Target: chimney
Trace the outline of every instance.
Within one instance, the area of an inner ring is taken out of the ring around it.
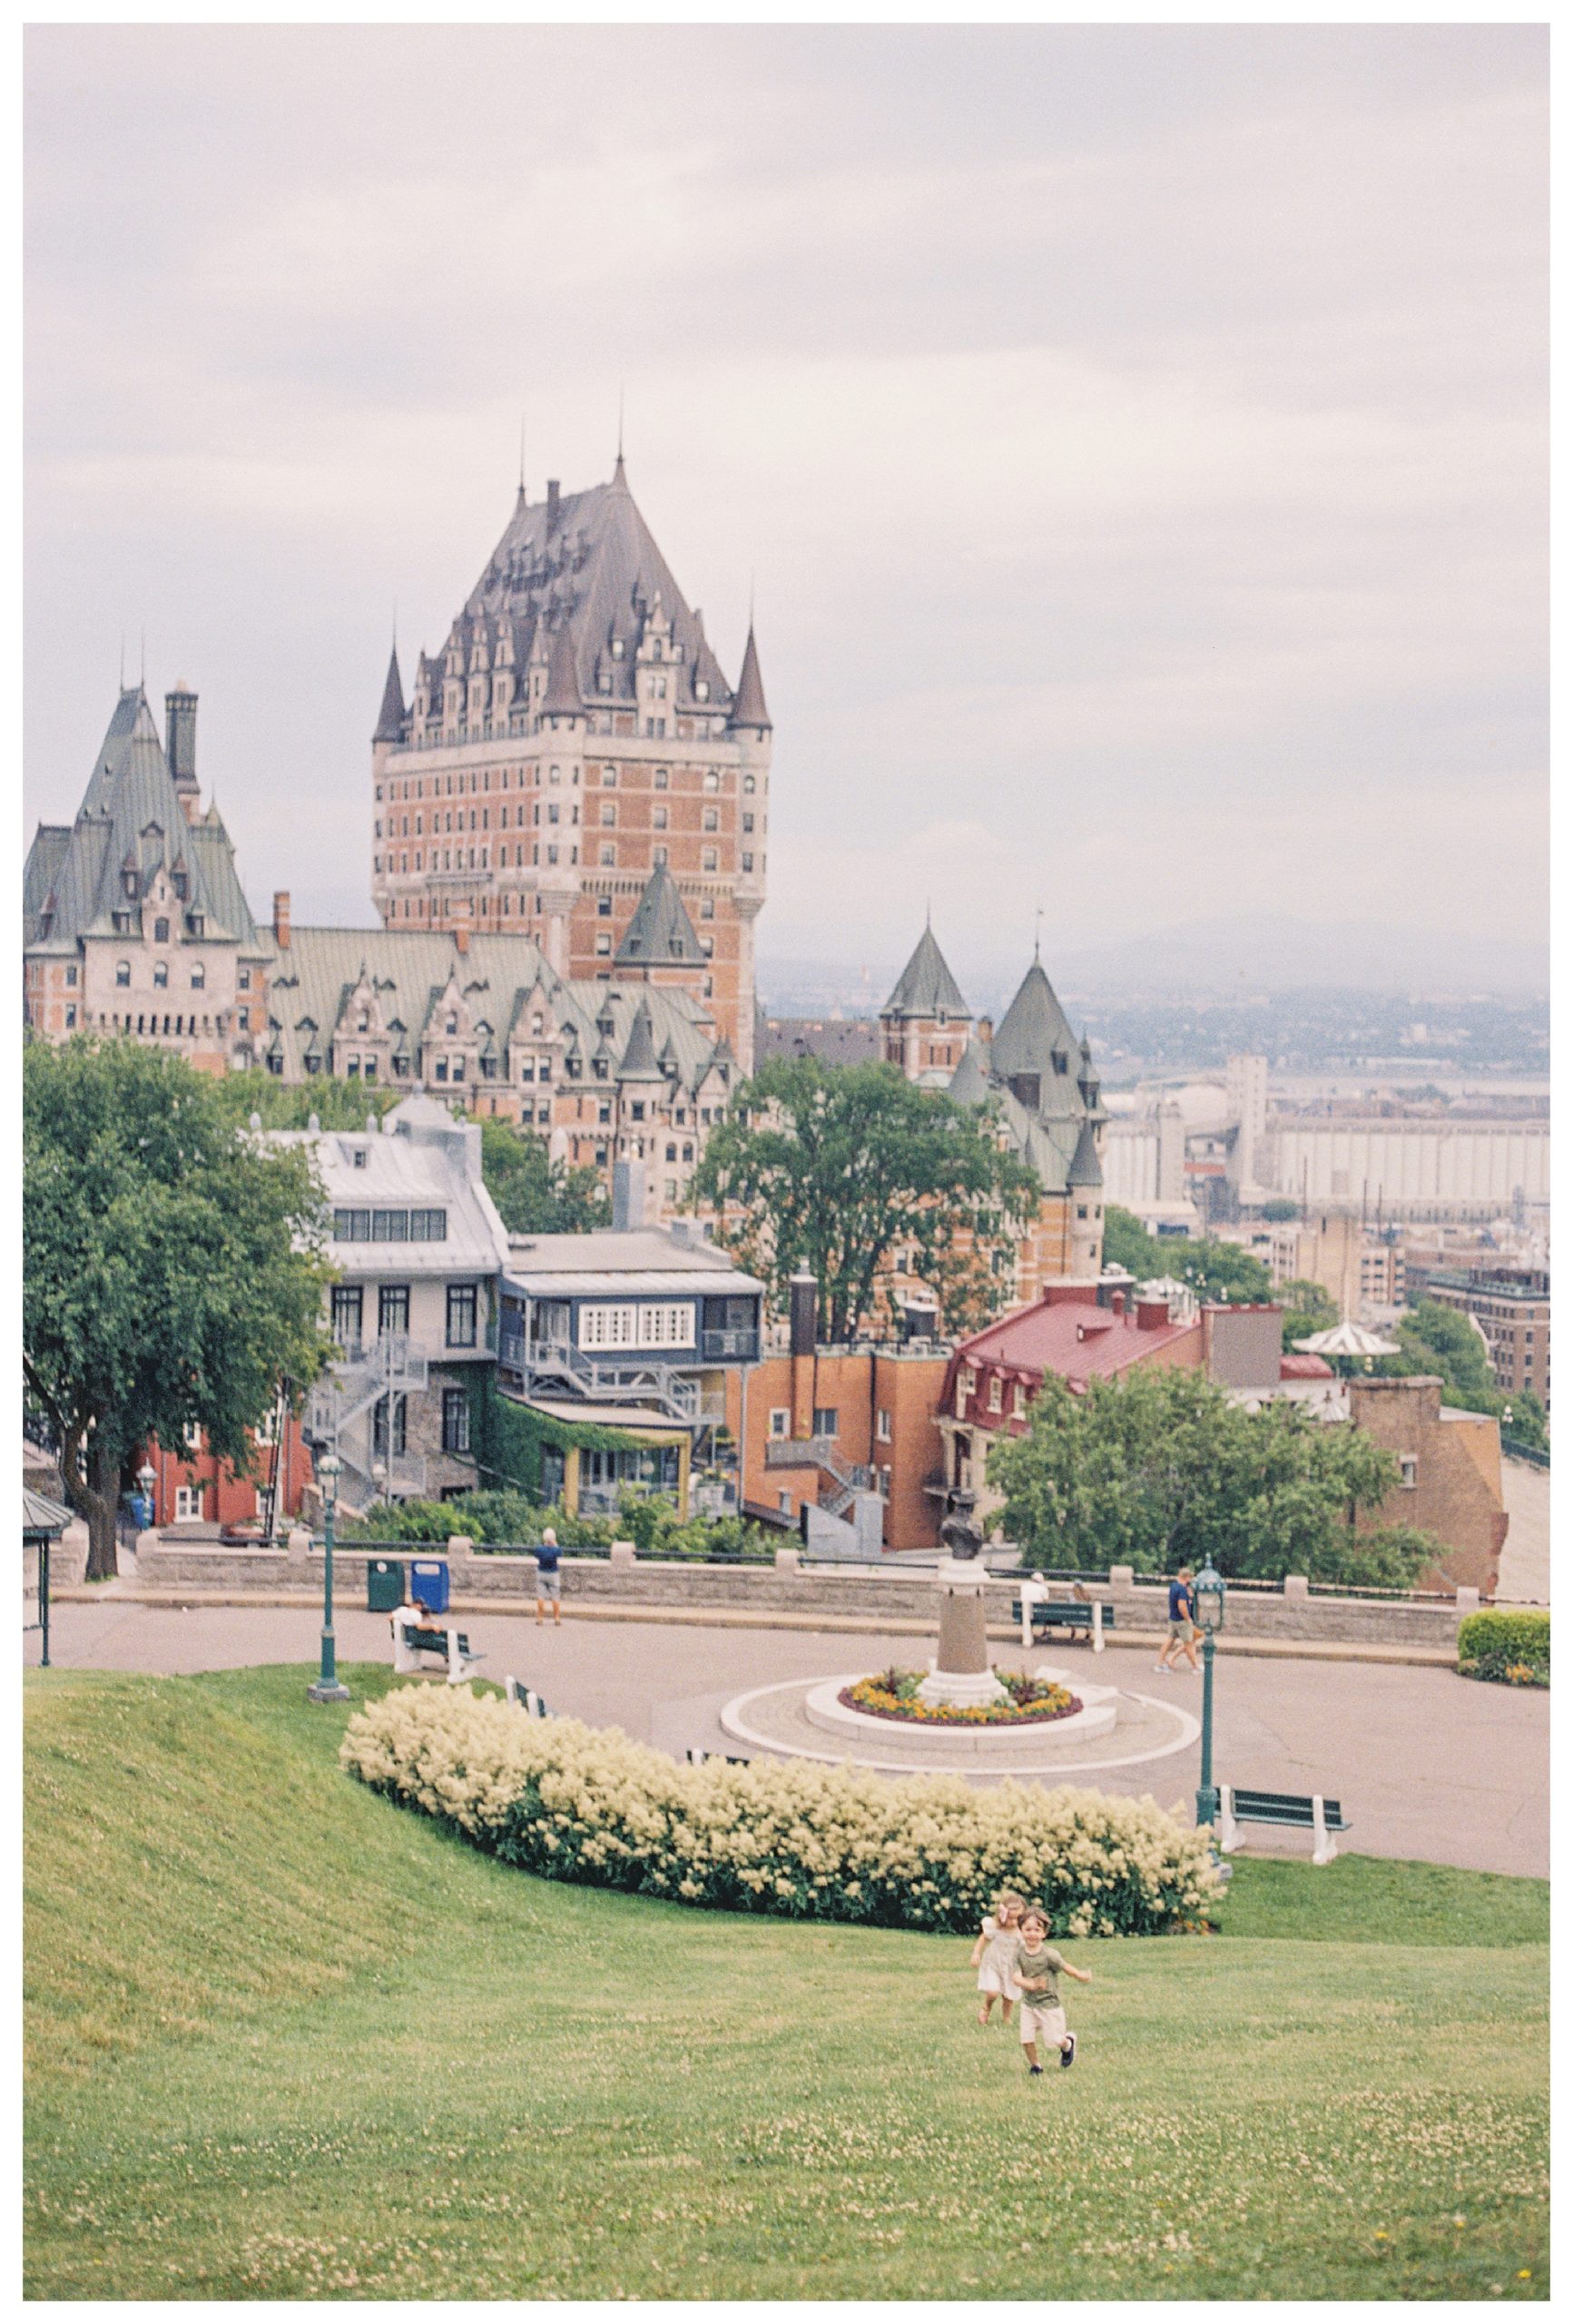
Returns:
[[[993,1025],[991,1018],[988,1016],[981,1016],[976,1019],[975,1029],[976,1038],[982,1043],[992,1043]]]
[[[177,790],[195,789],[197,784],[195,760],[197,695],[181,684],[166,695],[166,760]]]
[[[624,1232],[641,1228],[644,1223],[644,1176],[642,1159],[634,1157],[615,1159],[613,1169],[613,1228]]]
[[[290,940],[290,899],[289,891],[275,891],[273,901],[273,935],[277,949],[281,951],[289,950]]]
[[[1114,1315],[1117,1317],[1124,1317],[1126,1305],[1124,1290],[1116,1290],[1112,1294],[1111,1305]]]
[[[548,537],[555,533],[560,518],[560,482],[555,479],[548,479],[546,486],[546,528]]]
[[[1148,1332],[1166,1327],[1171,1320],[1167,1301],[1157,1299],[1138,1299],[1136,1311],[1137,1330]]]
[[[815,1349],[817,1334],[817,1280],[811,1272],[802,1271],[795,1274],[790,1280],[790,1351],[794,1357],[811,1356]]]

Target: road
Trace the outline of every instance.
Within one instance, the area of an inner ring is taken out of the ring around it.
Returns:
[[[1222,1657],[1216,1667],[1216,1774],[1243,1787],[1335,1795],[1353,1824],[1348,1845],[1362,1852],[1515,1874],[1548,1875],[1548,1694],[1474,1683],[1435,1667]],[[490,1610],[462,1618],[488,1679],[511,1673],[536,1687],[551,1708],[681,1749],[690,1705],[697,1741],[709,1732],[701,1705],[766,1682],[920,1659],[915,1640],[566,1618],[559,1630]],[[51,1646],[56,1665],[170,1674],[316,1659],[320,1621],[308,1608],[164,1608],[111,1599],[56,1605]],[[1195,1743],[1164,1759],[1098,1774],[1097,1787],[1152,1794],[1165,1807],[1191,1801],[1199,1776]],[[1149,1649],[1110,1648],[1097,1663],[1098,1679],[1142,1694],[1168,1694],[1199,1712],[1200,1679],[1155,1676]],[[338,1653],[343,1660],[389,1659],[387,1618],[349,1608],[338,1620]],[[1301,1841],[1263,1832],[1250,1852],[1306,1853]],[[1092,1663],[1087,1647],[1056,1649],[1054,1660]],[[25,1639],[26,1659],[37,1661],[37,1635]]]

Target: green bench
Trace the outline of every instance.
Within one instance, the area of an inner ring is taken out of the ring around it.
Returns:
[[[1321,1795],[1299,1796],[1221,1786],[1219,1846],[1225,1854],[1239,1845],[1238,1826],[1246,1823],[1311,1831],[1315,1836],[1312,1863],[1320,1866],[1332,1862],[1338,1852],[1334,1835],[1352,1828],[1342,1813],[1341,1802]]]
[[[1103,1633],[1116,1627],[1115,1608],[1100,1600],[1041,1600],[1018,1597],[1012,1602],[1012,1620],[1021,1626],[1023,1645],[1028,1645],[1057,1630],[1087,1631],[1096,1651],[1102,1651]]]
[[[484,1658],[472,1649],[466,1633],[402,1622],[397,1625],[395,1648],[401,1638],[406,1655],[437,1655],[447,1666],[449,1684],[460,1684],[475,1664]],[[398,1667],[397,1649],[394,1663]]]
[[[685,1758],[689,1764],[698,1766],[714,1760],[729,1765],[749,1765],[752,1762],[748,1755],[730,1755],[713,1752],[696,1747],[688,1747]]]
[[[523,1684],[510,1674],[505,1679],[505,1695],[508,1701],[529,1716],[546,1718],[549,1715],[544,1699],[536,1690]]]

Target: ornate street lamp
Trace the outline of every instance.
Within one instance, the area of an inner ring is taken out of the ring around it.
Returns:
[[[1218,1815],[1219,1795],[1213,1780],[1213,1681],[1215,1634],[1224,1625],[1225,1581],[1209,1560],[1192,1586],[1195,1618],[1204,1631],[1203,1649],[1204,1680],[1200,1783],[1196,1801],[1196,1824],[1214,1827]]]
[[[336,1485],[342,1466],[337,1454],[329,1449],[316,1461],[316,1474],[322,1488],[324,1511],[324,1611],[319,1679],[308,1689],[309,1700],[319,1703],[349,1701],[350,1691],[337,1680],[333,1616],[333,1566]]]
[[[143,1529],[151,1529],[156,1519],[155,1490],[157,1479],[155,1470],[150,1462],[145,1462],[137,1473],[137,1482],[142,1492]]]

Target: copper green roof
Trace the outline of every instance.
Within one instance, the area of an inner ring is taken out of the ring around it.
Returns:
[[[614,962],[619,969],[671,966],[703,967],[705,957],[679,891],[665,864],[658,863],[653,872],[617,950]]]

